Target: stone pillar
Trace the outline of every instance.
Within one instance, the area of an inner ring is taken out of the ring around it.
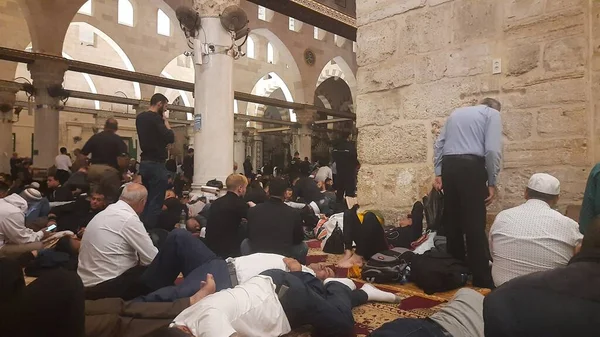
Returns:
[[[316,110],[312,109],[307,109],[303,110],[295,110],[296,114],[298,123],[300,123],[300,127],[298,129],[298,151],[300,154],[300,158],[308,157],[312,162],[312,125],[315,119]]]
[[[0,91],[0,172],[10,172],[10,160],[13,151],[12,142],[12,130],[14,105],[16,98],[16,92],[10,91]]]
[[[225,8],[231,5],[239,5],[239,0],[193,0],[194,8],[201,16],[202,31],[195,41],[195,87],[194,94],[195,100],[194,133],[195,154],[193,188],[193,192],[200,192],[200,187],[210,180],[215,178],[224,182],[232,170],[234,158],[233,147],[234,122],[233,105],[234,98],[233,81],[233,58],[230,53],[225,53],[224,49],[232,44],[231,34],[222,27],[219,17]],[[214,47],[214,51],[206,56],[201,55],[199,46],[206,42]]]
[[[59,145],[59,98],[51,97],[48,93],[48,88],[54,85],[62,85],[67,65],[61,61],[56,60],[38,60],[28,65],[35,90],[34,134],[34,141],[33,166],[40,168],[47,168],[54,165],[54,159],[58,153]]]
[[[245,160],[246,154],[246,135],[248,132],[246,129],[246,121],[242,120],[235,120],[234,145],[234,160],[236,164],[237,162],[238,168],[238,173],[243,172],[243,164]]]

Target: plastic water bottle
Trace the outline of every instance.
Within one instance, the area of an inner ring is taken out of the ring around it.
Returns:
[[[178,226],[181,229],[186,229],[186,215],[185,210],[182,210],[180,216],[180,218]]]

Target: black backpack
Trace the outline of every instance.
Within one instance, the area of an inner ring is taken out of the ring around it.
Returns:
[[[390,228],[385,230],[385,236],[388,244],[394,247],[411,248],[411,243],[416,240],[413,236],[413,230],[412,226],[407,226],[405,227],[396,227]]]
[[[222,189],[224,185],[223,184],[222,182],[216,179],[215,179],[208,181],[206,184],[206,186],[210,187],[219,188],[217,189]]]
[[[444,195],[439,191],[433,188],[427,196],[423,197],[423,202],[425,218],[427,223],[427,229],[429,230],[438,232],[438,234],[443,235],[443,229],[442,218],[444,207]]]
[[[408,262],[402,259],[402,254],[408,250],[404,248],[394,248],[394,249],[383,251],[372,256],[363,267],[361,274],[363,280],[373,283],[400,283],[404,277],[406,268],[408,266]]]
[[[410,276],[409,280],[417,285],[427,294],[448,291],[463,287],[466,283],[468,274],[468,269],[464,262],[456,259],[446,253],[435,250],[430,250],[421,255],[408,252],[403,254],[401,257],[410,262]]]
[[[339,227],[337,223],[335,228],[327,240],[323,248],[323,252],[331,254],[344,254],[344,238],[342,230]]]

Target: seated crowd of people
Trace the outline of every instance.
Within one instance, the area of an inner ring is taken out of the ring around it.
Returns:
[[[333,269],[322,264],[307,264],[308,245],[304,241],[320,219],[344,212],[343,233],[344,256],[337,265],[346,268],[366,263],[374,254],[391,248],[379,218],[372,212],[359,219],[358,204],[348,209],[333,190],[331,171],[326,165],[314,169],[314,175],[248,177],[232,173],[224,183],[225,194],[213,201],[168,189],[156,227],[148,230],[140,218],[148,199],[148,190],[130,175],[129,179],[111,166],[102,167],[82,165],[72,174],[51,168],[44,188],[31,180],[16,189],[11,175],[3,175],[0,184],[0,313],[3,317],[0,330],[10,336],[281,336],[300,326],[311,325],[314,336],[337,337],[354,336],[353,308],[370,301],[400,303],[400,297],[366,283],[360,289],[348,278],[337,278]],[[471,289],[461,289],[449,303],[427,319],[401,318],[383,325],[370,334],[374,337],[409,336],[595,336],[600,298],[592,286],[600,275],[600,218],[592,221],[583,237],[576,222],[554,210],[560,194],[560,182],[550,174],[536,173],[529,180],[522,205],[499,212],[490,230],[491,271],[496,288],[486,297]],[[423,208],[414,208],[410,220],[398,226],[412,226],[415,237],[423,233]],[[27,275],[38,277],[30,285],[24,286],[23,267]],[[59,240],[52,248],[44,248],[49,239]],[[35,316],[39,324],[27,323]]]

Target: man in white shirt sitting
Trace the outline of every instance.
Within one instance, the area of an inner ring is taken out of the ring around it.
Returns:
[[[78,266],[78,273],[81,278],[86,289],[86,299],[97,299],[109,297],[120,297],[126,300],[138,296],[134,288],[143,288],[137,284],[140,277],[158,253],[139,218],[139,214],[143,211],[147,197],[147,190],[143,185],[131,183],[125,186],[119,201],[98,214],[89,222],[81,242]]]
[[[164,297],[157,301],[171,302],[179,298],[190,296],[179,293],[173,286],[174,281],[181,272],[186,277],[200,265],[199,273],[213,272],[216,280],[225,287],[229,277],[226,263],[204,246],[193,245],[193,242],[201,242],[186,230],[180,229],[171,231],[163,244],[160,252],[155,248],[138,215],[143,211],[147,196],[147,190],[142,184],[130,183],[125,185],[119,201],[96,215],[89,223],[83,236],[79,253],[78,273],[84,283],[86,299],[92,300],[113,297],[130,300],[164,288],[159,294],[169,294],[168,298]],[[200,281],[197,282],[196,291],[200,288]]]
[[[41,240],[51,235],[53,233],[45,231],[45,229],[35,232],[25,226],[25,213],[28,208],[28,203],[24,198],[17,194],[12,194],[0,199],[0,257],[9,256],[17,256],[21,254],[43,248]]]
[[[490,249],[493,260],[492,271],[492,276],[496,287],[516,277],[539,271],[549,270],[561,266],[565,266],[574,254],[576,246],[580,244],[583,237],[580,233],[577,222],[552,209],[558,202],[560,191],[560,182],[554,177],[545,173],[535,173],[530,179],[525,192],[526,203],[516,207],[502,211],[497,216],[490,230]]]

